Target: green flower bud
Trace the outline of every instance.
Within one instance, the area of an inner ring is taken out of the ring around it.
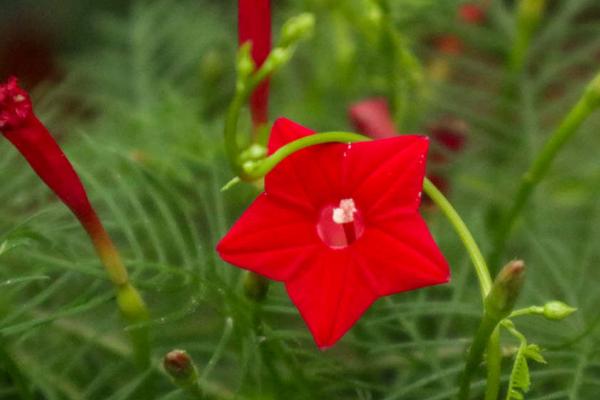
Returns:
[[[175,384],[180,387],[185,388],[195,384],[198,378],[197,370],[191,358],[185,350],[173,350],[166,354],[163,360],[163,366],[165,371],[172,379]]]
[[[268,57],[263,64],[263,68],[267,69],[269,72],[273,72],[286,63],[292,57],[294,50],[293,48],[289,48],[275,47],[271,52]]]
[[[288,20],[281,29],[281,36],[278,47],[282,47],[284,48],[293,45],[300,40],[305,38],[311,35],[314,29],[315,21],[314,15],[309,13],[303,13]]]
[[[374,27],[380,27],[383,19],[383,14],[381,8],[378,3],[372,0],[367,3],[366,9],[366,18],[369,23]]]
[[[519,6],[519,15],[529,20],[534,20],[536,21],[540,19],[545,9],[546,5],[546,0],[521,0]]]
[[[244,81],[256,70],[256,66],[252,57],[251,52],[251,42],[245,42],[239,49],[237,55],[237,64],[238,80]]]
[[[269,286],[269,281],[262,276],[252,272],[248,272],[244,278],[244,292],[246,297],[257,302],[264,300],[268,292]]]
[[[573,313],[577,310],[577,308],[573,308],[562,302],[558,301],[552,301],[547,303],[543,307],[543,316],[548,319],[553,320],[561,320],[567,317]]]
[[[496,278],[494,282],[491,290],[485,300],[485,306],[486,312],[495,318],[500,319],[506,318],[512,310],[520,293],[524,280],[524,271],[525,269],[524,262],[520,260],[514,260],[505,265]]]
[[[222,78],[224,71],[224,67],[223,58],[219,51],[213,49],[204,54],[201,61],[200,68],[200,72],[201,76],[204,81],[212,83],[218,81]]]
[[[251,160],[249,161],[258,160],[264,158],[267,154],[267,149],[265,146],[255,143],[244,150],[240,156],[241,161]]]

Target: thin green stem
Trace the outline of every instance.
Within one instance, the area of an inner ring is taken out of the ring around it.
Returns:
[[[434,203],[439,207],[456,231],[469,255],[474,266],[480,284],[481,294],[484,299],[491,289],[492,283],[491,276],[486,261],[475,240],[464,222],[458,213],[446,198],[435,186],[431,181],[425,179],[423,185],[424,190]]]
[[[371,140],[367,137],[359,134],[346,132],[326,132],[304,137],[284,145],[271,155],[256,163],[248,166],[243,175],[251,180],[259,179],[268,173],[281,161],[292,154],[300,150],[314,145],[327,143],[340,142],[345,143]]]
[[[509,55],[509,70],[513,76],[520,74],[524,67],[526,58],[531,42],[533,35],[538,27],[542,17],[546,4],[546,0],[520,0],[517,11],[516,31],[512,49]]]
[[[509,316],[508,318],[511,319],[522,316],[529,315],[536,315],[543,314],[543,307],[537,306],[530,306],[530,307],[518,309],[519,310],[514,310]]]
[[[563,120],[544,145],[522,178],[517,193],[509,210],[500,225],[495,237],[493,250],[490,259],[491,265],[498,265],[513,227],[534,190],[545,176],[557,154],[576,133],[581,125],[600,104],[600,73],[590,84],[581,98]]]
[[[497,327],[492,333],[489,339],[487,347],[487,382],[484,400],[496,400],[499,394],[501,378],[501,367],[502,357],[500,345],[500,333]]]
[[[238,157],[240,153],[240,149],[237,137],[237,128],[240,112],[247,96],[242,92],[236,92],[234,99],[231,102],[227,111],[224,127],[224,136],[226,155],[231,168],[236,175],[240,176],[242,172]]]
[[[496,320],[493,326],[489,326],[490,318],[484,316],[474,339],[461,380],[459,398],[467,400],[473,373],[477,369],[487,345],[487,380],[485,400],[495,400],[498,395],[500,385],[501,357],[499,332],[495,328],[498,322]],[[492,288],[492,281],[488,266],[474,238],[458,213],[440,191],[426,178],[423,186],[425,192],[440,209],[453,226],[472,260],[480,285],[482,297],[484,300]]]
[[[485,313],[479,326],[468,354],[466,364],[461,377],[459,391],[457,398],[463,400],[469,400],[470,385],[473,375],[478,369],[480,363],[489,341],[490,337],[496,328],[499,321],[493,318],[487,313]]]

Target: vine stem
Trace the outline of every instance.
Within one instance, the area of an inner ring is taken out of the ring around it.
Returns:
[[[487,345],[487,380],[485,396],[485,400],[497,400],[500,386],[501,358],[499,330],[497,328],[498,321],[486,317],[486,312],[476,333],[474,341],[470,349],[461,381],[458,399],[468,399],[471,378],[477,369]],[[447,199],[435,186],[431,181],[426,178],[423,184],[424,191],[440,209],[449,221],[460,238],[472,261],[479,281],[482,298],[484,301],[492,287],[492,279],[485,259],[470,231],[458,213]]]
[[[575,134],[581,125],[600,105],[600,74],[598,74],[588,86],[583,95],[552,134],[539,152],[522,178],[512,204],[500,225],[495,237],[493,250],[489,259],[492,265],[498,265],[513,227],[534,190],[545,176],[557,154]]]
[[[424,191],[441,210],[449,221],[460,238],[472,261],[480,284],[482,297],[484,300],[491,288],[492,284],[491,276],[486,261],[475,240],[464,222],[458,213],[446,198],[435,186],[431,181],[426,178],[423,184]]]

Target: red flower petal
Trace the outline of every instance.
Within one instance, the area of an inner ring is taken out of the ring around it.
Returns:
[[[341,170],[346,144],[328,144],[304,149],[293,154],[281,162],[265,177],[265,191],[283,202],[299,207],[316,214],[321,206],[338,200],[342,194]],[[273,152],[281,146],[300,138],[315,133],[310,130],[289,120],[281,118],[274,123],[271,138],[269,142],[269,152]]]
[[[292,280],[286,282],[286,288],[290,297],[300,312],[311,332],[318,347],[324,349],[335,344],[360,317],[378,296],[364,282],[364,277],[358,265],[354,262],[350,253],[346,251],[330,251],[324,253],[310,265],[309,265]]]
[[[392,220],[384,224],[380,224],[365,231],[365,234],[350,247],[353,256],[364,274],[364,279],[378,296],[383,296],[447,282],[450,278],[448,265],[432,237],[423,219],[417,212],[409,216]]]
[[[366,218],[370,221],[376,221],[410,213],[416,212],[420,203],[423,179],[425,175],[425,163],[429,140],[423,136],[406,135],[393,138],[352,144],[346,154],[346,162],[348,166],[344,180],[346,197],[351,197],[364,209]]]
[[[317,235],[314,221],[306,218],[304,214],[279,202],[273,201],[269,195],[263,193],[252,204],[230,230],[217,246],[217,250],[222,258],[230,263],[260,274],[274,280],[281,281],[291,278],[296,271],[307,263],[314,260],[318,252],[323,246]]]

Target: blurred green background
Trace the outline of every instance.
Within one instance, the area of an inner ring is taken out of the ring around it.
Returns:
[[[221,136],[225,109],[233,93],[236,40],[236,10],[235,1],[4,1],[0,1],[0,79],[15,73],[32,92],[37,113],[66,150],[153,312],[154,367],[140,372],[131,361],[124,325],[114,306],[114,294],[80,226],[37,178],[6,140],[0,146],[0,399],[20,399],[15,375],[27,381],[34,399],[184,399],[186,395],[170,383],[159,365],[163,354],[174,348],[184,348],[196,359],[208,399],[452,399],[467,349],[481,314],[481,301],[472,265],[451,227],[435,206],[422,208],[437,241],[453,268],[451,284],[385,298],[376,303],[338,345],[325,352],[318,351],[281,284],[273,284],[267,300],[259,306],[245,298],[241,289],[241,272],[219,260],[213,247],[260,190],[252,185],[240,185],[224,193],[219,190],[232,176],[225,162]],[[511,202],[520,179],[534,155],[579,96],[600,65],[600,8],[597,0],[550,0],[519,71],[511,71],[508,60],[515,38],[515,4],[491,0],[483,23],[467,24],[456,16],[460,1],[390,0],[392,24],[404,48],[418,60],[412,70],[394,70],[393,75],[409,86],[392,87],[388,61],[391,55],[379,41],[377,18],[367,0],[274,0],[274,35],[286,18],[307,11],[316,14],[316,31],[272,82],[271,117],[286,116],[318,131],[354,130],[348,118],[348,106],[370,96],[400,97],[405,113],[395,120],[401,132],[429,133],[446,119],[459,120],[466,143],[461,152],[451,152],[440,143],[433,145],[448,161],[430,164],[430,172],[443,178],[448,195],[487,254],[501,214]],[[513,232],[502,262],[518,257],[528,263],[527,280],[518,307],[559,299],[580,310],[563,323],[525,316],[514,321],[532,342],[544,347],[548,365],[531,365],[533,383],[528,399],[596,399],[600,394],[599,261],[600,116],[594,114],[561,153]],[[503,385],[507,381],[517,342],[503,335]],[[443,48],[449,35],[463,43],[459,53]],[[484,374],[474,384],[474,399],[483,396]]]

